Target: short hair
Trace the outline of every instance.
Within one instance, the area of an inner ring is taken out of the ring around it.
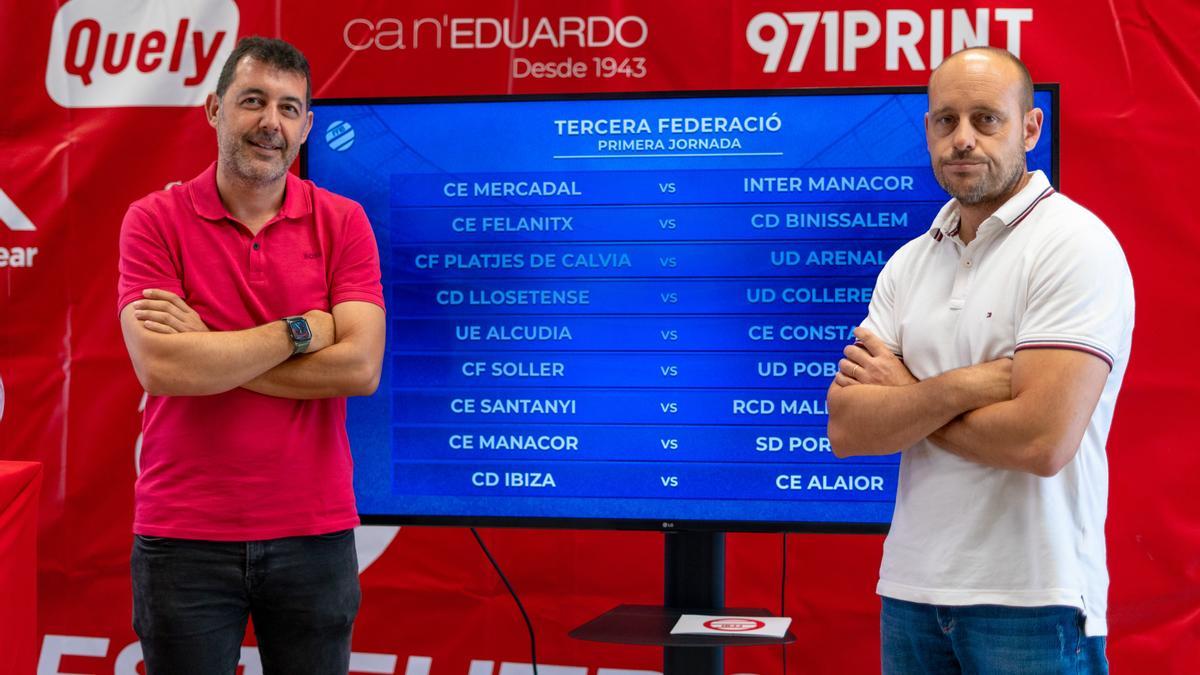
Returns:
[[[258,36],[250,36],[240,39],[223,66],[218,79],[216,93],[218,97],[222,98],[232,83],[237,65],[244,56],[279,70],[302,74],[306,81],[305,108],[311,108],[312,91],[310,67],[306,58],[296,47],[283,40]]]
[[[1003,59],[1015,67],[1018,72],[1020,89],[1020,101],[1023,107],[1023,112],[1029,112],[1034,106],[1033,97],[1034,89],[1031,76],[1025,64],[1016,56],[1008,50],[990,46],[976,46],[966,48],[955,53],[943,61],[943,65],[959,55],[975,52],[983,52]],[[933,77],[941,65],[931,73],[930,80],[931,85]]]

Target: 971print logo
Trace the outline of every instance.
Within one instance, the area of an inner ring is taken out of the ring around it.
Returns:
[[[926,16],[910,9],[761,12],[751,18],[746,27],[745,38],[750,49],[766,57],[763,64],[763,73],[777,73],[786,56],[786,72],[793,73],[822,66],[825,72],[858,71],[860,51],[877,60],[881,50],[885,71],[899,71],[903,67],[917,72],[935,69],[944,60],[948,40],[950,54],[972,46],[1001,46],[1019,57],[1023,25],[1033,21],[1033,8],[1009,8],[934,9]],[[824,50],[811,49],[818,34]],[[997,39],[1002,32],[1004,43]]]
[[[46,89],[53,101],[65,108],[160,106],[196,106],[202,104],[208,92],[214,90],[221,65],[234,48],[240,15],[234,0],[173,0],[164,3],[153,0],[72,0],[61,6],[54,19],[46,72]]]

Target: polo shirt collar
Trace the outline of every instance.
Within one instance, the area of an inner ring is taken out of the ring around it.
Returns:
[[[216,182],[217,163],[213,162],[207,169],[194,179],[188,185],[193,207],[198,215],[208,220],[218,221],[223,219],[236,220],[227,210],[220,199]],[[289,171],[285,174],[286,182],[283,204],[278,214],[271,220],[303,218],[312,212],[312,207],[302,180]]]
[[[1003,223],[1006,228],[1014,228],[1030,214],[1039,203],[1054,193],[1054,189],[1041,169],[1033,172],[1026,186],[998,209],[991,217]]]
[[[1034,210],[1036,206],[1055,192],[1043,171],[1037,170],[1032,173],[1026,186],[1007,201],[979,226],[981,234],[985,229],[992,229],[991,224],[1002,224],[1005,229],[1015,228]],[[959,204],[957,199],[952,199],[944,206],[935,219],[930,235],[938,242],[947,237],[956,237],[959,232]]]

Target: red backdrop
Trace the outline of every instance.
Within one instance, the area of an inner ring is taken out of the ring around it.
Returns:
[[[132,484],[142,395],[123,348],[114,303],[117,231],[127,204],[154,189],[194,176],[215,157],[214,136],[198,106],[236,35],[262,34],[287,38],[309,55],[318,96],[430,95],[923,84],[938,53],[981,42],[1018,50],[1039,82],[1061,82],[1061,183],[1063,191],[1101,216],[1121,239],[1133,270],[1138,300],[1135,346],[1110,440],[1111,662],[1120,673],[1194,673],[1200,664],[1200,499],[1194,498],[1200,461],[1193,438],[1200,391],[1191,351],[1200,308],[1196,290],[1200,231],[1191,182],[1200,152],[1200,7],[1192,0],[1020,1],[1015,6],[987,2],[735,0],[465,0],[458,2],[151,0],[73,0],[67,3],[1,1],[0,15],[0,375],[7,397],[0,427],[0,458],[43,461],[46,473],[41,497],[38,638],[43,673],[134,673],[138,659],[127,573]],[[513,606],[465,530],[405,527],[363,573],[364,602],[355,634],[355,671],[443,675],[515,675],[528,660],[527,637]],[[564,632],[619,602],[656,602],[661,588],[661,535],[645,533],[491,530],[484,532],[534,617],[545,674],[607,675],[660,669],[657,650],[573,642]],[[878,670],[876,575],[881,537],[790,536],[787,601],[800,640],[788,650],[793,673],[868,673]],[[779,536],[737,534],[728,539],[728,602],[735,606],[778,606]],[[730,673],[779,673],[779,649],[741,648],[726,656]],[[530,78],[527,62],[584,62],[583,78]],[[631,66],[609,78],[597,76],[595,57]],[[515,44],[490,44],[506,18]],[[799,36],[813,25],[811,46],[797,53]],[[385,545],[391,531],[361,532]],[[533,44],[520,40],[525,19]]]

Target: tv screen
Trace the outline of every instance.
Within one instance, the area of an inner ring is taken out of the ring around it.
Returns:
[[[317,100],[315,127],[302,156],[302,172],[320,186],[359,201],[367,211],[380,247],[388,320],[385,366],[377,393],[347,402],[358,506],[365,522],[763,531],[882,531],[891,519],[899,456],[837,460],[828,447],[825,394],[852,330],[865,316],[877,273],[902,243],[926,232],[947,197],[933,178],[923,132],[924,91],[910,88],[443,99]],[[1039,86],[1035,102],[1046,114],[1045,130],[1028,163],[1056,180],[1056,89]]]

